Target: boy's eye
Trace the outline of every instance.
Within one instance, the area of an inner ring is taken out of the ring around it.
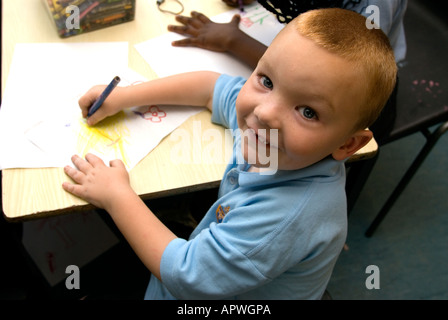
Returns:
[[[261,76],[261,81],[262,85],[269,89],[272,89],[273,88],[273,84],[271,80],[267,77],[265,76]]]
[[[313,119],[317,118],[317,115],[315,111],[309,107],[297,107],[296,109],[307,119]]]

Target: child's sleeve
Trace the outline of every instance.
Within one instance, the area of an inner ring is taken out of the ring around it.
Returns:
[[[212,122],[223,126],[227,128],[234,129],[238,128],[237,121],[235,103],[239,93],[246,80],[241,77],[234,77],[227,75],[221,75],[216,82],[214,91],[213,100]]]

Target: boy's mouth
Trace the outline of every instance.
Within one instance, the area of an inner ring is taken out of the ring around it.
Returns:
[[[258,143],[265,145],[269,145],[269,142],[267,138],[257,134],[256,132],[255,135]]]
[[[270,146],[270,140],[267,136],[266,133],[267,130],[262,129],[257,131],[257,130],[250,128],[248,130],[250,139],[256,143],[258,146],[258,144],[269,148]]]

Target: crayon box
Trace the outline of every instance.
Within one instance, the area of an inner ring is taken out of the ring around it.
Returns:
[[[58,34],[61,38],[65,38],[71,36],[115,25],[133,20],[135,15],[135,0],[43,0],[51,16],[55,23]]]

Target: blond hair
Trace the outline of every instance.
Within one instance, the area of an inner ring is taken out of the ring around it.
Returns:
[[[300,15],[287,25],[293,25],[298,32],[329,52],[335,54],[352,63],[354,67],[362,72],[363,78],[359,81],[365,81],[366,98],[364,103],[360,108],[361,119],[355,125],[356,129],[368,128],[376,120],[391,94],[395,86],[396,81],[397,69],[393,51],[388,38],[379,28],[368,28],[369,21],[361,15],[353,11],[337,8],[309,10]]]

